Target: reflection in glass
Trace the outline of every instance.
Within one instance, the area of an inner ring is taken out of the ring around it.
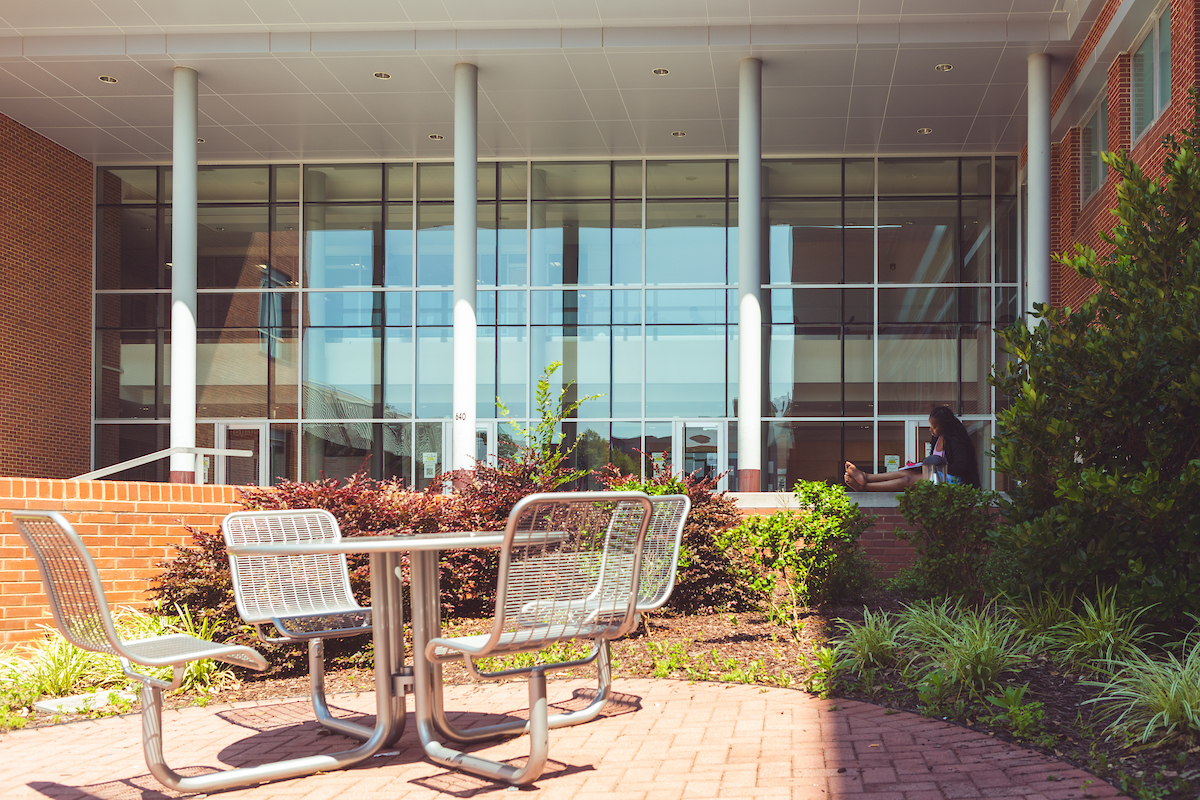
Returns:
[[[266,203],[269,199],[269,167],[245,166],[200,166],[197,171],[197,195],[199,203]]]
[[[647,219],[645,232],[647,284],[719,284],[725,282],[726,268],[725,260],[726,240],[724,202],[653,202],[648,204],[646,211]]]
[[[160,257],[157,233],[159,227],[157,211],[152,208],[105,207],[97,209],[97,288],[104,289],[133,288],[155,288],[169,285],[169,275],[165,269],[166,258]]]
[[[363,201],[368,202],[381,200],[383,193],[383,179],[382,166],[378,164],[340,164],[336,165],[311,165],[305,167],[305,202]]]
[[[995,162],[996,185],[995,192],[997,196],[1016,195],[1017,191],[1017,159],[1013,157],[996,157]]]
[[[646,294],[646,316],[648,324],[725,324],[727,291],[723,289],[677,289],[675,290],[649,290]]]
[[[898,159],[885,159],[879,159],[878,167],[879,177],[879,195],[954,195],[958,193],[958,160],[953,158],[939,159],[924,158]]]
[[[449,205],[423,205],[418,208],[417,234],[417,286],[453,286],[453,207]]]
[[[937,288],[913,287],[879,289],[879,307],[880,321],[884,323],[906,323],[955,322],[959,320],[958,296],[960,290],[952,288]]]
[[[380,247],[381,209],[377,206],[346,206],[307,204],[305,208],[307,229],[305,233],[306,243],[307,286],[320,288],[367,287],[374,285],[376,252]]]
[[[644,451],[647,458],[643,468],[646,475],[651,475],[664,465],[669,469],[673,467],[673,427],[671,422],[645,422],[645,446]]]
[[[265,287],[298,286],[300,271],[300,253],[299,208],[295,206],[276,206],[272,208],[270,263],[271,270],[261,283]]]
[[[764,189],[764,197],[839,197],[842,193],[842,165],[840,159],[805,159],[794,161],[784,161],[766,160],[763,164],[765,174]]]
[[[497,351],[496,328],[492,326],[478,326],[476,338],[476,414],[480,421],[497,417],[496,399],[497,395],[496,383]]]
[[[369,422],[322,422],[302,425],[304,481],[316,481],[326,478],[347,479],[364,468],[370,473],[376,425]]]
[[[413,381],[415,358],[413,332],[411,328],[386,328],[384,332],[383,371],[383,418],[411,418],[413,407]]]
[[[959,280],[966,282],[986,283],[991,281],[991,243],[990,239],[991,223],[991,198],[964,198],[962,202],[961,229],[963,252],[963,267]]]
[[[268,208],[264,207],[199,207],[198,212],[197,268],[197,284],[199,288],[261,288],[265,274],[269,272],[269,243]],[[282,277],[275,285],[286,285],[286,278]]]
[[[169,426],[164,424],[96,424],[95,429],[94,464],[97,469],[137,458],[169,447]],[[160,459],[155,461],[108,476],[103,480],[165,482],[169,481],[170,459]]]
[[[97,413],[100,418],[156,418],[156,398],[157,334],[153,331],[127,331],[107,330],[97,332]]]
[[[528,259],[527,255],[526,210],[525,202],[500,204],[498,221],[499,227],[498,233],[497,280],[500,286],[526,286]]]
[[[530,293],[532,309],[531,322],[535,325],[607,325],[612,320],[611,292],[597,289],[575,291],[571,290],[557,291],[534,291]]]
[[[575,445],[569,461],[572,468],[579,470],[586,470],[588,474],[570,486],[578,490],[601,490],[605,488],[592,473],[605,467],[610,461],[610,445],[609,422],[563,422],[563,444],[568,447]]]
[[[621,285],[640,284],[642,280],[642,247],[643,239],[641,203],[613,203],[612,244],[612,282],[614,286]]]
[[[307,305],[307,320],[309,325],[324,327],[352,327],[377,326],[381,324],[381,292],[311,292],[306,295]]]
[[[416,417],[421,418],[449,418],[451,414],[453,359],[453,345],[452,328],[446,327],[417,328],[416,371]]]
[[[416,423],[414,441],[414,460],[415,486],[419,491],[434,483],[436,477],[444,472],[447,466],[444,461],[445,451],[444,433],[445,429],[442,423]]]
[[[764,360],[766,367],[771,416],[837,416],[841,414],[842,376],[842,349],[839,328],[795,327],[791,325],[772,325]]]
[[[776,202],[767,204],[768,238],[768,279],[770,283],[840,283],[842,279],[842,202],[838,201]]]
[[[572,383],[563,399],[564,405],[569,405],[584,397],[595,395],[601,396],[586,401],[570,416],[585,418],[609,417],[611,340],[609,327],[571,327],[565,329],[554,327],[532,327],[531,332],[531,384],[539,380],[546,365],[557,361],[563,365],[550,376],[551,397],[557,397],[565,386]]]
[[[844,272],[846,283],[873,283],[875,272],[875,213],[873,201],[845,201],[844,206]]]
[[[476,256],[476,284],[483,286],[495,286],[497,282],[497,257],[498,207],[495,202],[479,203],[477,211]]]
[[[996,205],[996,224],[997,228],[996,241],[996,281],[1004,283],[1017,283],[1019,250],[1018,242],[1019,223],[1017,197],[998,197]]]
[[[274,180],[274,194],[273,201],[296,203],[300,201],[300,167],[296,165],[277,165],[272,168]]]
[[[169,295],[153,294],[105,294],[96,296],[96,328],[155,328],[163,325],[163,304],[169,299]]]
[[[958,204],[955,199],[943,200],[927,200],[879,201],[879,280],[883,283],[937,283],[957,280],[957,256]]]
[[[412,324],[413,317],[412,292],[384,292],[384,324],[390,326],[408,326]]]
[[[96,188],[96,202],[102,204],[151,204],[156,201],[158,172],[155,167],[141,168],[101,168],[97,169]]]
[[[614,422],[611,427],[612,432],[610,442],[610,461],[621,470],[622,474],[635,475],[641,475],[641,456],[639,452],[643,449],[641,438],[641,422]]]
[[[527,380],[530,373],[530,366],[528,362],[528,346],[525,327],[501,327],[497,328],[498,367],[497,371],[498,397],[508,410],[509,414],[516,419],[524,418],[528,413],[529,386]]]
[[[383,479],[393,478],[402,486],[413,487],[413,449],[412,444],[413,428],[412,424],[383,424],[382,428],[383,450]]]
[[[874,368],[873,331],[871,326],[847,326],[844,331],[843,355],[844,361],[844,396],[843,415],[848,416],[872,416],[874,412]]]
[[[387,168],[387,199],[394,201],[412,201],[414,192],[414,173],[412,164],[389,164]]]
[[[535,202],[532,207],[531,250],[532,285],[606,285],[610,283],[612,238],[610,219],[610,204],[606,201],[565,203]]]
[[[961,191],[963,195],[991,195],[992,161],[990,157],[982,158],[964,158],[961,163],[961,178],[962,182]]]
[[[722,198],[726,196],[726,166],[724,161],[659,161],[653,160],[647,162],[647,197],[651,199],[666,198]]]
[[[384,287],[412,287],[413,257],[413,214],[411,204],[392,204],[387,207],[387,224],[384,233]]]
[[[823,481],[840,484],[845,471],[842,440],[842,422],[773,422],[768,425],[766,454],[767,468],[764,478],[766,491],[789,491],[798,480]]]
[[[226,329],[217,331],[200,330],[197,334],[196,362],[197,376],[197,417],[205,418],[267,417],[270,353],[268,348],[263,348],[259,330]]]
[[[272,484],[282,481],[299,481],[299,470],[298,433],[296,424],[272,424],[269,429],[269,477]]]
[[[607,200],[610,196],[610,163],[606,161],[599,162],[534,162],[532,166],[532,198],[535,202],[543,200],[569,200],[602,199]]]
[[[959,382],[957,325],[935,325],[895,326],[881,325],[879,336],[879,414],[927,414],[936,405],[957,406]]]
[[[380,400],[380,336],[377,328],[311,328],[306,333],[304,341],[304,415],[310,419],[370,419],[379,417],[376,407]]]
[[[639,324],[642,320],[642,292],[638,290],[614,290],[612,294],[613,324]]]
[[[724,326],[695,325],[657,325],[646,327],[646,414],[650,416],[680,418],[721,417],[726,415],[725,359],[726,333]],[[707,368],[696,369],[697,358],[703,358]]]
[[[982,414],[991,412],[991,389],[987,381],[991,368],[992,361],[991,344],[992,335],[990,325],[986,324],[961,325],[962,392],[961,411],[966,414]]]
[[[612,413],[614,417],[631,417],[638,418],[642,417],[643,351],[643,341],[641,326],[629,326],[615,325],[612,329],[612,389],[611,393]]]
[[[417,326],[453,325],[453,292],[417,292]]]
[[[635,161],[619,161],[613,162],[613,196],[617,199],[635,199],[640,200],[642,196],[642,163],[639,159]]]

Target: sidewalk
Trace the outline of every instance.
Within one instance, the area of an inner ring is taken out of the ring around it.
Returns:
[[[874,800],[934,800],[987,797],[1032,800],[1120,796],[1111,785],[1069,764],[954,725],[855,701],[819,700],[801,691],[756,686],[622,678],[603,719],[551,732],[550,762],[531,796],[546,800],[674,800],[678,798],[858,798]],[[0,734],[0,794],[5,798],[61,798],[65,800],[154,800],[177,797],[149,776],[141,754],[139,714]],[[324,733],[313,720],[307,701],[291,699],[164,712],[167,763],[181,772],[247,765],[289,756],[344,749],[346,739]],[[356,768],[221,793],[213,797],[264,800],[383,800],[520,796],[485,780],[446,769],[425,760],[411,723],[397,747]],[[521,709],[528,698],[524,683],[448,686],[445,706],[465,727],[497,718],[467,709]],[[588,700],[591,680],[551,681],[550,700],[559,708],[578,707]],[[354,716],[374,708],[373,694],[331,696],[330,702],[338,715]],[[523,757],[527,742],[520,736],[477,751],[500,760]]]

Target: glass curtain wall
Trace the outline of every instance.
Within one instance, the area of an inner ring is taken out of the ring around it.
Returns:
[[[269,422],[273,476],[306,479],[366,472],[424,487],[442,470],[448,442],[452,387],[453,165],[443,163],[203,167],[200,174],[199,417],[204,424],[252,420]],[[579,469],[616,463],[627,472],[649,471],[654,460],[670,462],[685,429],[717,426],[727,468],[736,466],[737,360],[737,163],[723,160],[480,163],[478,174],[478,419],[495,452],[511,452],[523,426],[537,413],[535,385],[551,363],[550,395],[581,404],[562,428]],[[772,160],[764,162],[763,359],[764,490],[786,487],[801,478],[839,481],[845,459],[878,470],[934,405],[949,404],[987,438],[997,402],[986,379],[996,351],[994,330],[1018,318],[1016,159],[1010,157]],[[100,168],[97,204],[96,465],[103,466],[164,447],[170,399],[170,168]],[[143,477],[166,479],[166,461]]]

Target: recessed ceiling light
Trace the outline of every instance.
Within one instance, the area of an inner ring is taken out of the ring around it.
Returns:
[[[227,229],[224,227],[217,227],[216,230],[219,231],[224,231]]]
[[[656,68],[652,71],[654,75],[660,76],[664,76],[669,74],[669,69],[665,68]]]
[[[288,225],[289,226],[285,226],[285,230],[290,231],[291,231],[295,230],[294,226]]]
[[[429,135],[429,139],[436,141],[440,141],[444,139],[444,136],[440,134],[435,133]]]
[[[381,80],[386,80],[391,79],[392,76],[388,73],[383,71],[379,71],[372,74],[374,77]]]
[[[205,143],[205,139],[201,137],[198,137],[196,141],[198,143],[196,144],[201,144]]]
[[[947,72],[953,70],[953,65],[946,63],[942,63],[935,65],[934,70],[941,72]]]
[[[105,83],[114,84],[118,82],[118,80],[116,77],[105,75],[98,76],[98,80]]]
[[[682,131],[674,131],[670,134],[673,137],[679,138],[687,136],[686,132]]]
[[[917,133],[921,135],[929,135],[933,133],[933,129],[929,127],[924,127],[917,129]]]

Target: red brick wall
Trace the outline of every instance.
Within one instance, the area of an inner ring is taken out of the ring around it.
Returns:
[[[1093,249],[1102,257],[1111,250],[1101,239],[1101,234],[1112,230],[1115,220],[1109,211],[1117,204],[1115,175],[1111,172],[1102,187],[1086,201],[1079,198],[1079,129],[1073,127],[1056,147],[1052,161],[1052,248],[1055,254],[1071,254],[1078,243]],[[1171,103],[1154,124],[1138,140],[1131,152],[1133,160],[1152,177],[1160,174],[1163,155],[1161,144],[1163,136],[1187,128],[1192,115],[1188,89],[1195,86],[1200,72],[1200,4],[1195,0],[1171,0]],[[1130,54],[1122,53],[1107,67],[1108,125],[1108,150],[1127,150],[1131,147]],[[1095,283],[1080,277],[1073,269],[1054,263],[1052,267],[1052,305],[1077,307],[1096,290]],[[1117,0],[1108,0],[1079,52],[1053,96],[1052,109],[1057,109],[1111,19]]]
[[[185,525],[212,530],[217,528],[224,515],[240,507],[236,500],[237,487],[107,481],[71,481],[40,479],[0,478],[0,509],[42,509],[60,511],[82,537],[97,566],[110,606],[125,605],[144,607],[152,579],[161,571],[156,565],[175,553],[173,546],[191,541]],[[10,511],[0,512],[0,647],[39,637],[38,623],[53,625],[36,565],[12,524]]]
[[[0,475],[67,477],[90,470],[90,427],[92,312],[92,164],[4,116],[0,115],[0,358],[5,375],[0,392]]]

